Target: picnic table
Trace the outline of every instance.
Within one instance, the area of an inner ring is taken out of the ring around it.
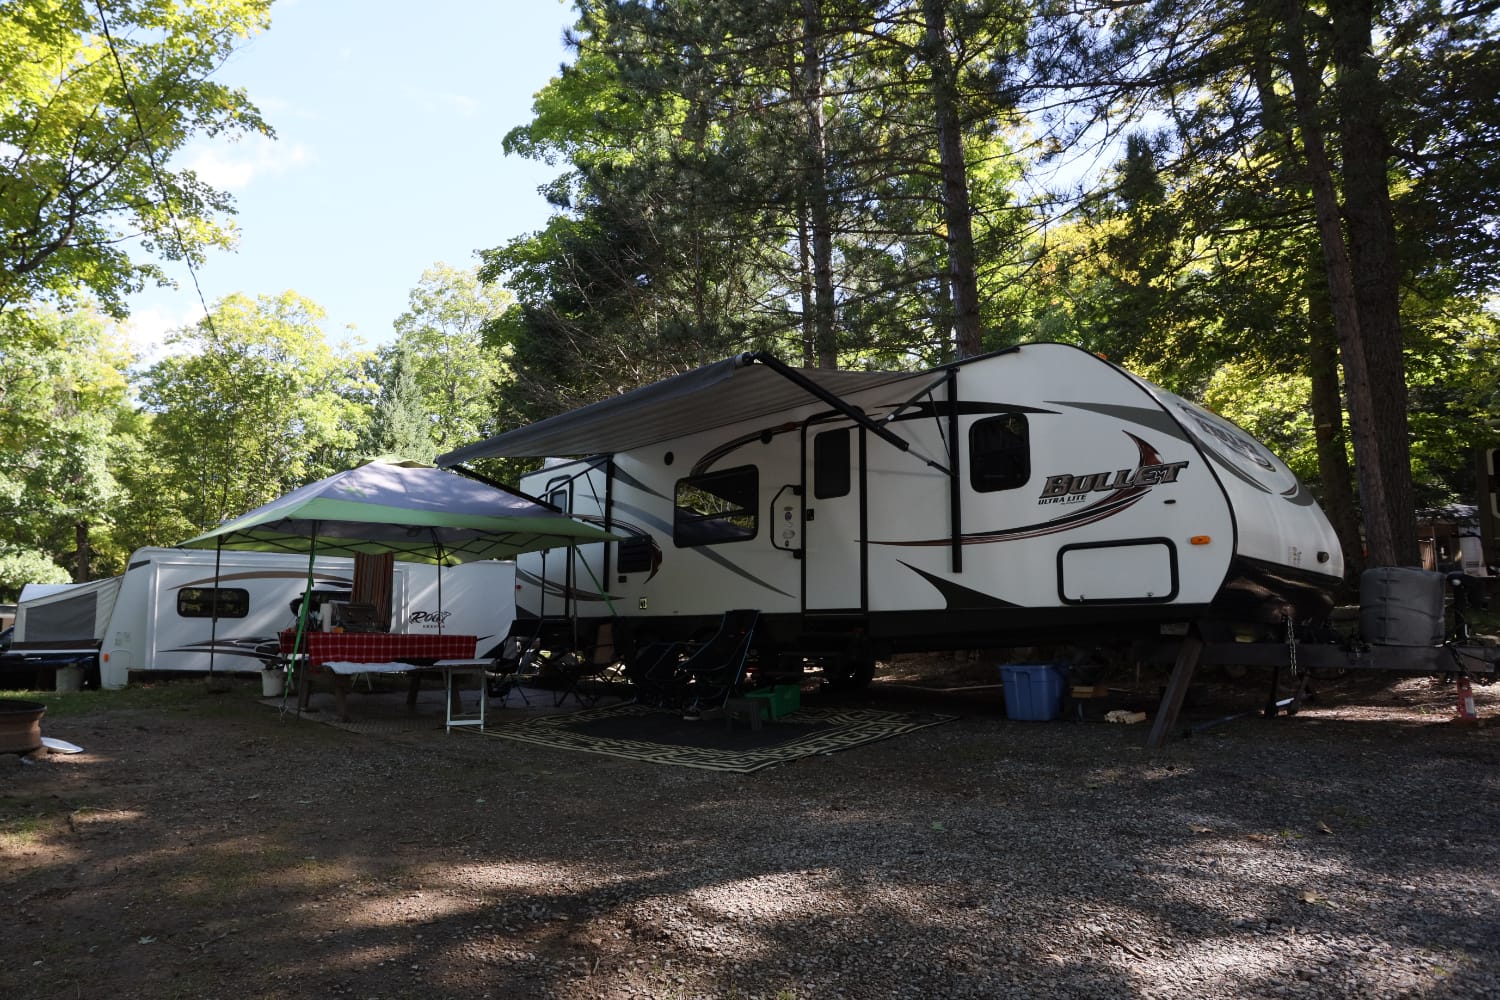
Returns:
[[[304,663],[308,671],[325,670],[332,675],[337,715],[340,721],[348,721],[347,694],[353,675],[360,673],[405,673],[411,676],[407,705],[415,706],[421,670],[436,669],[443,674],[449,700],[449,726],[466,723],[455,721],[455,702],[457,695],[452,685],[455,672],[478,672],[480,693],[480,725],[483,717],[484,693],[483,661],[475,659],[477,636],[458,634],[308,631],[303,633],[299,650],[297,630],[289,629],[278,633],[279,647],[283,657]],[[299,687],[299,707],[305,710],[311,691],[305,677]]]

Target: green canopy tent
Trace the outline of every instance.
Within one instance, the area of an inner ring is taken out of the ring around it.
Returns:
[[[375,460],[299,488],[278,499],[179,544],[184,547],[308,553],[307,594],[312,590],[314,561],[318,555],[360,556],[390,554],[396,559],[445,565],[479,559],[508,559],[525,552],[614,540],[618,537],[521,496],[448,471],[414,463]],[[298,643],[305,628],[310,601],[303,600],[298,618]]]

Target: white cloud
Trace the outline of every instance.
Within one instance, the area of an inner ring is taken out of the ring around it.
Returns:
[[[482,106],[478,99],[460,94],[438,94],[438,100],[462,117],[471,118],[478,114]]]
[[[200,180],[217,188],[232,191],[243,189],[259,176],[281,174],[311,161],[311,154],[306,146],[298,144],[284,144],[260,135],[253,135],[240,142],[227,146],[222,144],[200,148],[191,155],[186,166],[197,173]]]
[[[405,97],[416,104],[421,111],[430,114],[451,114],[461,118],[475,118],[483,109],[484,105],[480,99],[465,94],[435,91],[408,87],[404,91]]]

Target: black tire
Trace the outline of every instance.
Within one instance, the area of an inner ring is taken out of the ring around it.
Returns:
[[[860,659],[852,661],[840,661],[824,667],[825,680],[831,690],[841,694],[854,693],[865,690],[873,679],[876,665],[874,659]]]

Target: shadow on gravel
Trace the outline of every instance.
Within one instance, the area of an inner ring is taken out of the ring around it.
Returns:
[[[158,708],[98,709],[70,717],[70,738],[87,752],[26,765],[0,757],[0,887],[14,907],[0,959],[0,996],[90,996],[101,981],[118,997],[768,997],[1205,997],[1479,996],[1500,960],[1493,929],[1500,921],[1500,768],[1496,733],[1305,717],[1239,723],[1148,753],[1141,726],[1013,722],[982,706],[955,722],[846,752],[745,774],[702,772],[434,732],[359,733],[285,723],[245,696],[242,705],[187,697]]]

